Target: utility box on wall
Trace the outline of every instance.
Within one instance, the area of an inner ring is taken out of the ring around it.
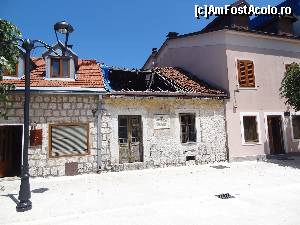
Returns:
[[[68,176],[73,176],[78,174],[78,162],[71,162],[69,163],[65,163],[65,175]]]
[[[33,130],[30,130],[30,146],[35,146],[42,145],[42,129],[37,129]]]

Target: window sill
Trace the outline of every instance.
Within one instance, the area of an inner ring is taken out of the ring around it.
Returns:
[[[262,143],[260,142],[256,142],[258,143],[242,143],[242,146],[249,146],[262,145]]]
[[[238,90],[258,90],[258,87],[248,87],[250,88],[242,87],[238,87]]]
[[[50,80],[55,81],[75,81],[75,78],[45,78],[45,80],[47,80],[52,81]]]
[[[49,155],[49,157],[47,158],[51,159],[55,159],[62,158],[67,157],[65,158],[72,157],[76,157],[85,156],[89,156],[90,154],[90,152],[88,152],[84,154],[73,154],[67,155],[55,156]]]
[[[184,143],[180,143],[183,145],[196,145],[198,143],[196,142],[188,142]]]

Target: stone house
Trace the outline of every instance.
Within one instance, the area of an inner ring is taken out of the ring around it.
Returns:
[[[193,163],[199,164],[213,162],[225,161],[227,157],[224,101],[227,97],[226,93],[220,89],[214,88],[186,71],[179,68],[157,68],[146,71],[141,71],[113,68],[107,69],[104,73],[106,87],[109,92],[103,97],[102,112],[102,136],[101,169],[117,171],[121,170],[150,168],[182,165]]]
[[[105,91],[102,78],[100,66],[95,60],[90,60],[78,59],[77,55],[69,48],[64,57],[58,57],[50,52],[45,52],[41,58],[32,58],[31,79],[30,120],[29,172],[31,176],[44,176],[71,175],[79,173],[86,173],[96,171],[98,167],[97,160],[97,153],[100,144],[98,139],[99,135],[98,123],[99,115],[99,104],[102,95]],[[9,94],[9,101],[6,106],[8,119],[0,119],[0,177],[20,175],[20,171],[23,136],[24,75],[24,62],[21,57],[14,73],[4,75],[3,83],[15,84],[16,89]],[[4,105],[0,102],[0,110],[3,110]],[[59,51],[59,44],[53,48]]]
[[[229,94],[230,98],[225,100],[225,109],[229,159],[231,161],[250,159],[263,159],[270,155],[299,154],[300,150],[300,114],[285,104],[285,100],[280,97],[279,89],[285,72],[291,62],[300,63],[300,39],[296,36],[299,29],[299,21],[293,15],[277,17],[262,17],[251,20],[247,15],[235,16],[230,14],[225,16],[218,16],[201,31],[180,35],[174,32],[170,32],[159,50],[154,49],[142,68],[148,70],[157,67],[180,67],[189,71],[207,82],[223,89]],[[299,1],[288,0],[284,3],[292,7],[299,16]],[[233,4],[239,8],[249,4],[245,1],[241,0]]]

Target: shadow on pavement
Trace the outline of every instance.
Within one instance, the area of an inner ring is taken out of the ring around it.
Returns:
[[[14,196],[18,194],[5,194],[7,195],[2,195],[0,196],[8,197],[17,205],[19,202],[19,200]]]
[[[300,169],[300,156],[282,155],[279,155],[275,156],[269,156],[266,161],[267,163],[271,163],[276,164],[283,167],[291,167],[296,169]]]
[[[48,188],[37,188],[39,189],[35,189],[30,192],[34,193],[43,193],[49,190]]]
[[[209,166],[216,169],[220,169],[231,168],[226,166],[220,165],[216,165],[218,166]]]
[[[16,205],[20,202],[19,201],[15,196],[17,196],[17,194],[6,194],[4,195],[0,195],[1,196],[5,197],[9,197]],[[30,192],[35,193],[43,193],[49,190],[48,188],[37,188],[39,189],[34,189]]]

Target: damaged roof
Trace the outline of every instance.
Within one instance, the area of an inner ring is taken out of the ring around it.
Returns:
[[[222,90],[212,86],[201,80],[192,74],[180,68],[174,67],[165,67],[161,68],[156,68],[152,70],[143,71],[141,70],[129,70],[110,68],[108,78],[109,84],[110,94],[135,95],[176,96],[183,96],[206,97],[227,97],[226,92]]]
[[[34,63],[33,68],[30,73],[30,84],[33,90],[38,87],[46,87],[57,88],[60,90],[74,88],[78,90],[83,89],[104,89],[103,79],[100,67],[96,60],[78,60],[78,67],[76,72],[75,79],[46,79],[46,67],[45,60],[40,57],[38,58],[33,58],[32,61]],[[1,83],[14,84],[17,89],[23,88],[25,85],[25,75],[24,77],[13,79],[5,79],[1,81]]]

